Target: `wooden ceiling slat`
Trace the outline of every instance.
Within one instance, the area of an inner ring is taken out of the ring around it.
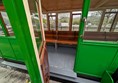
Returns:
[[[82,9],[83,0],[42,0],[42,2],[43,8],[44,6],[48,13],[49,12],[56,12],[59,11],[57,12],[65,11],[80,10]],[[102,9],[100,10],[107,8],[118,8],[118,5],[117,0],[91,0],[91,9],[93,10],[95,10],[100,9],[98,10]]]

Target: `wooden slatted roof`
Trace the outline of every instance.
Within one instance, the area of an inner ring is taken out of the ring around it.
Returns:
[[[70,11],[81,10],[82,8],[82,6],[83,0],[41,0],[42,4],[43,13],[50,12],[63,12]],[[91,9],[94,10],[102,9],[111,8],[118,8],[118,0],[91,0]],[[33,8],[34,8],[33,5],[34,4],[33,1],[35,0],[29,0],[30,4],[32,7]],[[4,8],[2,4],[0,4],[0,10],[4,10]]]
[[[83,0],[42,0],[42,4],[43,12],[54,12],[59,11],[57,12],[64,11],[68,11],[81,10],[82,8],[82,6]],[[118,0],[91,0],[91,9],[95,10],[99,9],[114,8],[118,8]]]

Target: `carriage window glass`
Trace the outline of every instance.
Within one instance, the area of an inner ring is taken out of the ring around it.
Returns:
[[[79,31],[79,27],[81,16],[81,11],[75,11],[77,12],[72,12],[72,31]]]
[[[110,42],[108,41],[112,42],[110,41],[114,42],[118,40],[116,34],[113,34],[113,32],[111,33],[109,32],[111,27],[113,23],[114,18],[116,14],[117,13],[109,12],[111,13],[107,12],[107,14],[105,11],[105,15],[103,19],[103,23],[102,23],[100,32],[98,32],[98,28],[100,23],[101,25],[100,20],[101,22],[102,12],[100,11],[90,11],[88,15],[87,22],[85,28],[86,26],[85,30],[84,37],[83,36],[84,40],[88,40],[101,41],[106,41]],[[118,25],[117,27],[118,24],[117,24],[115,30],[113,31],[117,32],[118,30]]]
[[[42,41],[42,38],[40,26],[38,12],[38,8],[37,10],[38,6],[37,8],[37,2],[34,0],[29,0],[28,3],[29,1],[29,6],[31,18],[32,20],[33,28],[35,35],[35,36],[36,41],[37,45],[38,50]]]
[[[4,32],[3,32],[1,24],[0,25],[0,36],[5,36]]]
[[[109,32],[114,19],[115,15],[115,13],[107,13],[109,14],[105,14],[104,20],[101,28],[101,32]]]
[[[118,9],[106,9],[106,12],[118,12]]]
[[[100,21],[102,13],[102,11],[89,11],[86,25],[85,30],[85,31],[89,31],[96,32],[98,28]]]
[[[50,30],[55,31],[56,29],[56,13],[50,13],[49,16]]]
[[[114,30],[114,32],[118,32],[118,21]]]
[[[10,35],[11,36],[15,35],[14,34],[12,27],[10,23],[9,18],[6,12],[4,11],[5,12],[2,11],[1,13],[3,20],[4,23],[6,28],[7,28],[8,32]]]
[[[43,20],[44,30],[48,30],[47,23],[47,15],[45,14],[43,14]]]
[[[69,25],[70,17],[70,13],[58,13],[58,30],[61,31],[69,31]]]

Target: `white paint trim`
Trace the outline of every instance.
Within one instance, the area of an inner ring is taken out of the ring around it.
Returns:
[[[32,21],[31,17],[30,12],[28,1],[29,0],[23,0],[23,2],[26,14],[27,19],[29,26],[31,36],[33,44],[36,57],[36,58],[38,65],[39,70],[41,75],[40,74],[42,82],[43,83],[44,83],[43,76],[42,77],[42,72],[40,62],[39,55],[37,47],[34,33]]]
[[[39,8],[38,6],[38,13],[39,11],[38,15],[39,13],[40,24],[41,28],[40,26],[41,30],[43,39],[44,42],[45,40],[45,34],[43,22],[43,17],[42,19],[43,16],[42,11],[41,0],[38,0],[39,4],[38,3]]]

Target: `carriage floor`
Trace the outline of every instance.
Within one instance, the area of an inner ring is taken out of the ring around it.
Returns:
[[[76,73],[74,72],[73,71],[75,56],[76,52],[76,48],[74,47],[59,46],[56,48],[55,47],[50,45],[51,46],[47,46],[48,54],[49,58],[48,56],[49,60],[50,70],[51,72],[61,74],[67,76],[73,77],[77,77]]]
[[[50,75],[55,77],[67,80],[78,83],[100,83],[95,81],[94,81],[78,77],[77,78],[77,74],[73,71],[75,58],[76,54],[76,48],[74,45],[73,47],[69,46],[62,46],[64,45],[59,46],[59,45],[55,47],[54,45],[48,45],[47,47],[48,55],[50,70]]]

